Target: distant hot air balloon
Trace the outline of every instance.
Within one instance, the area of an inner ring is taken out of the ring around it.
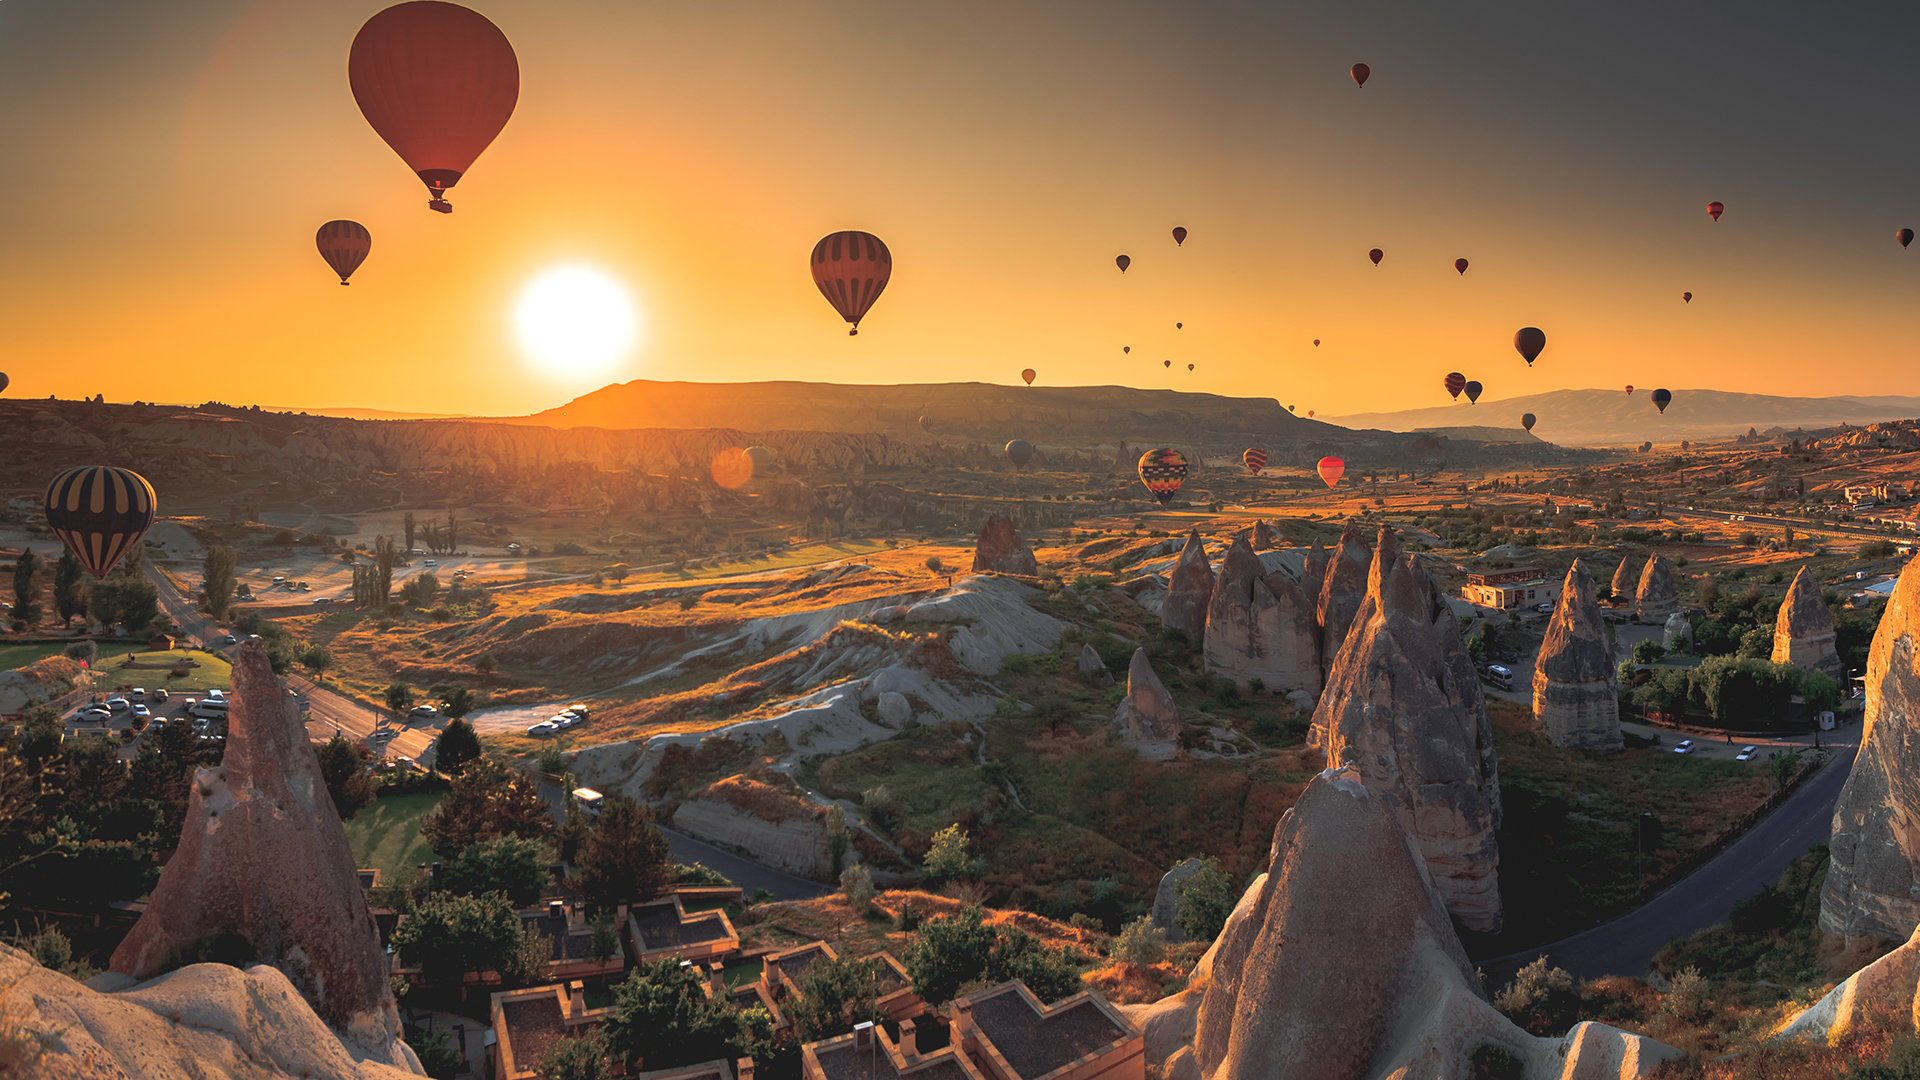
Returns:
[[[1315,347],[1319,347],[1321,343],[1320,339],[1313,339],[1313,344]]]
[[[1268,462],[1268,454],[1264,449],[1250,448],[1243,452],[1243,462],[1252,474],[1258,475]]]
[[[1008,459],[1015,465],[1016,469],[1022,469],[1030,461],[1034,454],[1034,446],[1025,440],[1015,439],[1006,444],[1005,453]]]
[[[1364,63],[1356,63],[1350,70],[1350,74],[1358,86],[1363,87],[1370,75],[1370,67]]]
[[[762,446],[752,446],[745,449],[745,454],[752,462],[756,470],[763,469],[771,467],[774,461],[774,452],[767,448]]]
[[[1635,389],[1633,385],[1629,384],[1625,386],[1625,391],[1628,396],[1631,397]]]
[[[1657,389],[1651,393],[1651,399],[1662,414],[1672,399],[1670,391],[1663,389]]]
[[[1444,388],[1456,401],[1466,384],[1465,378],[1461,373],[1453,372],[1446,375],[1443,381]]]
[[[1718,201],[1713,201],[1708,204],[1707,211],[1713,220],[1716,222],[1724,211],[1724,205]]]
[[[1341,458],[1329,455],[1320,459],[1317,465],[1317,471],[1320,477],[1327,485],[1331,489],[1335,487],[1343,476],[1345,469],[1345,463]]]
[[[1534,327],[1523,327],[1514,335],[1514,346],[1530,366],[1546,346],[1546,337],[1543,331]]]
[[[0,392],[4,392],[9,384],[9,378],[4,372],[0,372]]]
[[[1035,369],[1028,368],[1021,371],[1021,376],[1027,385],[1031,386],[1037,376]]]
[[[1524,429],[1530,432],[1535,425],[1536,421],[1535,414],[1529,412],[1522,415],[1521,422]]]
[[[1137,470],[1143,484],[1162,506],[1166,505],[1180,487],[1188,473],[1188,460],[1178,451],[1168,448],[1156,448],[1146,452],[1138,459]]]
[[[1454,265],[1459,274],[1463,276],[1469,266],[1469,262],[1464,258],[1455,259]]]
[[[1482,385],[1477,381],[1469,381],[1464,384],[1463,390],[1471,403],[1477,403],[1477,399],[1482,393]]]
[[[1315,414],[1314,410],[1309,410],[1308,417],[1312,418]]]
[[[930,433],[933,429],[933,422],[929,416],[923,415],[918,418],[919,426],[925,431]]]
[[[1130,265],[1131,260],[1129,256],[1125,254],[1121,254],[1116,257],[1116,264],[1121,272],[1124,273]]]
[[[438,0],[417,0],[388,7],[369,18],[356,35],[350,49],[348,68],[350,88],[367,121],[430,189],[430,208],[446,214],[453,210],[445,196],[505,126],[517,103],[520,75],[515,51],[503,33],[487,18],[463,6]]]
[[[1188,235],[1188,230],[1184,227],[1175,226],[1172,230],[1172,235],[1176,242],[1177,246],[1182,246]]]
[[[1374,265],[1378,266],[1382,260],[1384,254],[1382,249],[1375,248],[1369,251],[1368,256]]]
[[[1163,366],[1170,369],[1172,363],[1171,359],[1163,361]]]
[[[340,278],[340,285],[349,285],[348,279],[370,252],[370,233],[359,223],[346,220],[333,220],[322,225],[316,233],[316,245],[321,256]]]
[[[1896,238],[1903,248],[1908,247],[1913,239],[1915,234],[1911,228],[1902,228],[1895,234]]]
[[[1288,405],[1289,412],[1291,413],[1296,411],[1296,406],[1292,405]]]
[[[1183,329],[1183,322],[1176,322],[1176,329]]]
[[[810,266],[815,284],[833,307],[851,326],[849,335],[856,335],[859,323],[886,287],[891,273],[891,254],[885,244],[868,232],[849,230],[830,234],[819,241],[811,253]]]
[[[1123,346],[1123,354],[1130,354],[1130,346]]]
[[[1691,297],[1692,295],[1690,291],[1683,292],[1683,302],[1690,303]]]
[[[1187,368],[1190,372],[1195,370],[1195,365],[1191,363],[1187,364]]]
[[[96,466],[70,468],[57,475],[47,488],[44,510],[48,524],[86,570],[102,579],[139,541],[156,519],[157,505],[153,487],[137,473],[117,467]]]

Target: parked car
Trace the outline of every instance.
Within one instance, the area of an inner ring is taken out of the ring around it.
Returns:
[[[551,718],[548,722],[554,726],[556,730],[563,730],[571,727],[580,722],[580,718],[573,713],[561,713]]]
[[[111,710],[103,705],[96,704],[88,706],[80,711],[76,718],[82,719],[103,721],[111,717]]]
[[[541,737],[556,733],[560,729],[550,720],[531,725],[527,730],[527,735]]]
[[[433,706],[424,704],[413,707],[409,713],[409,718],[430,718],[438,715],[437,711]]]
[[[312,604],[326,604],[332,602],[332,598],[323,596],[317,597],[312,600]]]
[[[132,706],[131,713],[139,721],[149,720],[153,717],[150,710],[145,704],[137,704]]]
[[[1513,676],[1511,670],[1501,665],[1495,664],[1489,664],[1482,677],[1500,689],[1509,690],[1513,689]]]
[[[437,560],[429,558],[424,561],[424,567],[431,568],[437,567]]]
[[[127,695],[129,702],[139,702],[146,699],[147,694],[145,688],[135,688]]]
[[[237,644],[237,640],[234,634],[230,633],[226,633],[220,639],[220,644],[229,646]]]
[[[169,692],[163,688],[156,688],[151,693],[151,700],[157,702],[165,702],[169,700]]]
[[[130,703],[125,697],[114,697],[109,699],[105,703],[106,707],[112,712],[117,712],[124,711],[130,708]]]
[[[1691,739],[1685,739],[1676,745],[1673,752],[1677,754],[1690,754],[1695,748],[1695,742]]]
[[[590,711],[589,706],[583,703],[575,703],[568,706],[564,711],[575,715],[584,720],[590,718]]]
[[[1551,614],[1554,609],[1553,603],[1541,603],[1534,606],[1534,610],[1537,612]]]
[[[1736,761],[1747,761],[1752,759],[1757,753],[1757,747],[1752,745],[1742,746],[1740,751],[1736,754]]]

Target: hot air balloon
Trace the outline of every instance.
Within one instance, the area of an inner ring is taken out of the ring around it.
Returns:
[[[1469,261],[1463,258],[1455,259],[1454,265],[1459,274],[1463,276],[1469,265]]]
[[[1514,346],[1530,366],[1546,346],[1546,337],[1543,331],[1534,327],[1523,327],[1514,335]]]
[[[1162,506],[1166,505],[1180,487],[1188,473],[1188,460],[1178,451],[1168,448],[1156,448],[1145,452],[1138,461],[1137,470],[1143,484]]]
[[[430,189],[429,208],[447,214],[453,209],[445,196],[505,126],[517,103],[520,80],[517,58],[505,35],[487,18],[463,6],[438,0],[414,0],[380,10],[362,26],[351,45],[348,68],[351,91],[369,124]]]
[[[1188,231],[1186,228],[1177,226],[1172,229],[1172,235],[1176,242],[1177,246],[1182,246],[1188,235]]]
[[[1471,403],[1477,403],[1477,399],[1482,393],[1482,385],[1477,381],[1469,381],[1464,384],[1463,390]]]
[[[923,415],[918,418],[918,425],[925,431],[930,433],[933,429],[933,423],[929,416]]]
[[[1625,386],[1625,393],[1630,397],[1633,393],[1635,389],[1633,385],[1629,384]]]
[[[1724,211],[1724,205],[1718,201],[1713,201],[1708,204],[1707,211],[1713,220],[1716,222]]]
[[[1130,354],[1130,346],[1123,346],[1123,354]]]
[[[1363,87],[1370,75],[1370,67],[1364,63],[1356,63],[1350,70],[1350,74],[1358,86]]]
[[[1317,465],[1317,472],[1330,489],[1335,488],[1343,476],[1345,469],[1345,463],[1341,458],[1329,455],[1320,459]]]
[[[1443,381],[1444,388],[1456,401],[1466,384],[1465,378],[1461,373],[1453,372],[1446,375]]]
[[[1252,474],[1258,475],[1268,462],[1267,452],[1262,449],[1250,448],[1243,452],[1243,461]]]
[[[1291,413],[1296,411],[1296,407],[1293,405],[1288,405],[1289,412]]]
[[[1914,237],[1914,231],[1910,228],[1902,228],[1895,234],[1896,238],[1904,249],[1909,246]]]
[[[1195,370],[1195,365],[1191,363],[1187,364],[1187,368],[1190,372]]]
[[[1309,410],[1308,417],[1312,418],[1315,414],[1314,410]]]
[[[1529,412],[1524,414],[1521,419],[1522,426],[1526,431],[1530,432],[1535,425],[1536,421],[1535,415]]]
[[[1378,266],[1383,258],[1383,250],[1376,248],[1369,251],[1368,256],[1374,265]]]
[[[891,254],[885,244],[868,232],[850,230],[829,234],[817,243],[809,260],[816,285],[834,308],[851,325],[850,336],[857,334],[858,324],[886,287],[891,274]]]
[[[0,372],[0,392],[4,392],[9,384],[9,378],[4,372]]]
[[[752,446],[745,449],[745,454],[752,462],[756,470],[763,469],[771,467],[774,461],[774,452],[767,448],[762,446]]]
[[[1122,254],[1117,256],[1115,262],[1121,272],[1124,273],[1130,265],[1131,260],[1128,255]]]
[[[1172,361],[1170,360],[1163,361],[1163,366],[1170,369]]]
[[[1313,344],[1315,347],[1319,347],[1321,343],[1320,339],[1313,339]]]
[[[1672,398],[1671,392],[1663,388],[1652,392],[1651,399],[1662,414],[1670,403]]]
[[[1690,303],[1692,293],[1688,291],[1683,293],[1683,302]]]
[[[340,278],[340,285],[349,285],[348,279],[370,252],[370,233],[359,223],[346,220],[333,220],[322,225],[316,235],[316,244],[321,256]]]
[[[48,525],[87,570],[97,578],[103,578],[140,540],[156,519],[157,505],[153,487],[137,473],[114,466],[73,467],[58,474],[47,489],[44,509]]]
[[[1008,459],[1015,465],[1016,469],[1022,469],[1030,461],[1034,454],[1034,446],[1025,440],[1015,439],[1006,444],[1005,453]]]
[[[1026,384],[1030,386],[1038,375],[1034,369],[1028,368],[1021,371],[1021,376]]]
[[[1184,324],[1181,322],[1176,322],[1176,329],[1182,329]]]

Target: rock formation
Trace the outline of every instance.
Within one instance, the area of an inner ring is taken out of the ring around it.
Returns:
[[[1255,550],[1267,550],[1280,546],[1278,538],[1270,526],[1262,519],[1257,519],[1253,530],[1252,545]]]
[[[1674,585],[1670,564],[1657,552],[1650,556],[1640,576],[1635,597],[1635,611],[1642,622],[1662,623],[1678,610],[1677,593]]]
[[[1317,537],[1306,554],[1304,571],[1299,583],[1304,594],[1315,601],[1317,621],[1318,617],[1318,601],[1323,589],[1328,561],[1328,553]]]
[[[1201,859],[1190,857],[1177,864],[1161,877],[1150,912],[1153,927],[1162,930],[1168,943],[1182,943],[1186,941],[1185,935],[1176,922],[1179,900],[1177,889],[1179,883],[1204,868],[1205,864]]]
[[[1818,583],[1803,566],[1796,574],[1777,615],[1771,659],[1775,663],[1792,663],[1807,671],[1820,671],[1837,680],[1845,673],[1836,648],[1836,629]]]
[[[1611,582],[1611,595],[1615,601],[1632,601],[1637,589],[1638,573],[1630,557],[1623,557],[1616,569]]]
[[[1088,677],[1097,685],[1110,688],[1114,683],[1113,676],[1091,644],[1084,644],[1078,663],[1078,671],[1084,676]]]
[[[1322,576],[1323,582],[1317,601],[1316,616],[1322,629],[1321,662],[1323,673],[1330,670],[1365,595],[1368,570],[1373,554],[1365,544],[1360,523],[1350,518],[1344,528],[1338,545]]]
[[[1604,621],[1594,599],[1594,585],[1583,563],[1577,558],[1568,572],[1536,662],[1533,683],[1533,712],[1547,739],[1559,748],[1583,750],[1619,749],[1623,744],[1619,720],[1616,671]]]
[[[989,571],[1024,576],[1038,576],[1037,561],[1033,553],[1019,538],[1010,520],[1005,516],[994,514],[989,516],[977,543],[971,570],[976,573]]]
[[[1384,530],[1368,578],[1367,591],[1314,714],[1310,742],[1325,752],[1330,766],[1353,766],[1414,838],[1449,910],[1471,929],[1496,933],[1503,922],[1497,877],[1500,801],[1490,720],[1476,671],[1460,637],[1458,623],[1424,571],[1399,559],[1390,532]]]
[[[1178,755],[1181,724],[1174,701],[1153,670],[1146,649],[1140,648],[1133,654],[1128,673],[1128,690],[1115,715],[1112,728],[1124,739],[1135,745],[1142,757],[1152,760],[1170,760]]]
[[[1837,1043],[1863,1023],[1874,1023],[1887,1013],[1904,1016],[1913,1030],[1920,1030],[1920,930],[1908,942],[1851,975],[1809,1008],[1785,1024],[1778,1035],[1820,1043]]]
[[[1916,837],[1914,809],[1920,803],[1920,683],[1920,565],[1920,561],[1907,563],[1889,600],[1869,653],[1865,679],[1865,712],[1861,745],[1835,808],[1830,845],[1831,865],[1821,894],[1821,930],[1851,939],[1866,936],[1905,939],[1920,925],[1920,837]]]
[[[1169,592],[1163,603],[1161,614],[1162,625],[1179,629],[1197,644],[1204,633],[1214,585],[1214,575],[1206,551],[1197,531],[1191,531],[1180,553],[1179,560],[1169,576]]]
[[[1316,694],[1321,687],[1318,626],[1312,604],[1285,572],[1266,573],[1260,559],[1244,539],[1235,539],[1222,563],[1208,611],[1203,654],[1209,670],[1232,680],[1244,690],[1255,677],[1273,691],[1302,690]]]
[[[197,771],[179,847],[163,871],[146,911],[111,957],[110,969],[144,981],[207,954],[233,957],[277,967],[338,1036],[352,1057],[396,1064],[407,1059],[378,930],[360,888],[349,846],[302,725],[258,641],[243,644],[233,668],[234,698],[223,765]]]
[[[1685,651],[1692,646],[1692,632],[1691,625],[1685,614],[1677,611],[1668,617],[1663,630],[1663,647],[1669,652]]]

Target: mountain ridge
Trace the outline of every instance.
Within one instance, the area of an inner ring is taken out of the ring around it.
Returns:
[[[1522,413],[1536,414],[1535,437],[1565,446],[1598,446],[1722,439],[1745,433],[1748,428],[1818,428],[1920,417],[1920,397],[1868,395],[1856,396],[1794,397],[1705,389],[1674,389],[1673,400],[1664,414],[1651,404],[1651,388],[1637,388],[1631,396],[1618,389],[1561,390],[1511,398],[1388,412],[1358,413],[1324,418],[1329,422],[1352,428],[1408,432],[1467,427],[1519,427]]]

